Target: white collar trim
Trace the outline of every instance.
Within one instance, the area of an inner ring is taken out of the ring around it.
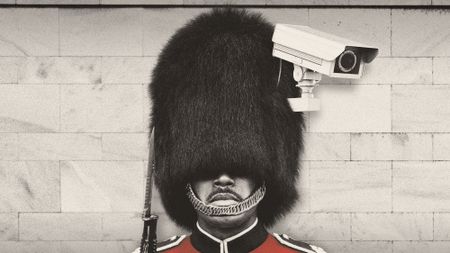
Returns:
[[[223,240],[217,238],[210,234],[200,227],[199,223],[197,221],[197,227],[199,230],[201,232],[207,236],[211,239],[221,244],[223,243],[227,243],[236,239],[247,233],[253,229],[257,224],[258,222],[258,218],[256,218],[255,222],[250,226],[246,229],[242,231],[237,234]]]

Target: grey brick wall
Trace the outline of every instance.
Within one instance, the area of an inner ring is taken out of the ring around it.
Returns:
[[[197,5],[221,5],[228,4],[235,5],[274,6],[274,5],[281,6],[326,6],[337,5],[360,6],[439,6],[450,5],[449,0],[239,0],[160,0],[0,0],[0,4],[15,5],[127,5],[131,6],[136,5],[140,6],[144,5],[148,6],[159,5],[184,5],[188,6]]]
[[[163,3],[179,5],[175,8],[132,7],[61,8],[66,4],[116,4],[124,1],[73,0],[35,1],[18,0],[0,2],[17,6],[0,10],[0,252],[130,252],[137,246],[141,231],[140,213],[143,196],[147,151],[148,115],[151,107],[146,89],[158,53],[171,34],[186,21],[208,8],[184,8],[180,5],[220,4],[224,1],[171,1]],[[291,214],[272,229],[321,246],[331,253],[409,253],[422,252],[447,253],[450,246],[450,88],[450,12],[443,8],[390,9],[389,5],[415,5],[448,4],[448,1],[426,0],[396,1],[333,0],[315,1],[250,1],[240,2],[254,6],[249,9],[262,12],[270,21],[308,25],[380,47],[380,55],[367,69],[365,76],[360,80],[341,80],[326,78],[317,90],[322,102],[322,111],[308,114],[306,146],[299,186],[301,200]],[[161,239],[177,233],[186,233],[170,223],[159,202],[159,195],[155,193],[155,211],[161,215],[158,234]],[[334,8],[325,5],[367,5],[384,5],[379,8]],[[162,3],[157,1],[128,1],[129,5],[149,5]],[[286,8],[259,8],[259,5],[297,5]],[[23,7],[28,4],[55,4],[47,8]],[[308,5],[324,5],[308,9]]]

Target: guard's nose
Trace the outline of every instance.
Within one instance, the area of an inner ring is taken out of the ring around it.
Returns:
[[[235,183],[235,182],[231,177],[226,174],[223,174],[214,180],[214,186],[217,187],[232,187]]]

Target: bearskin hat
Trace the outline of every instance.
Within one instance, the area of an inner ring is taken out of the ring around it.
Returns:
[[[299,92],[292,77],[292,64],[282,62],[272,56],[272,38],[274,27],[259,15],[238,9],[216,9],[200,15],[189,22],[174,34],[163,49],[153,72],[149,90],[153,104],[151,118],[154,129],[155,171],[155,183],[160,193],[163,205],[170,218],[183,228],[192,229],[197,219],[196,213],[186,195],[186,184],[195,180],[211,178],[224,173],[236,176],[246,176],[258,182],[264,182],[266,186],[266,195],[256,208],[259,219],[265,226],[270,226],[281,216],[291,209],[297,199],[296,182],[298,175],[298,160],[302,150],[303,115],[292,111],[287,100],[288,97],[297,97]]]

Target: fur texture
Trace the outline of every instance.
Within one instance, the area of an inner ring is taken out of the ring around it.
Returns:
[[[291,208],[297,199],[296,182],[298,174],[298,161],[302,148],[302,137],[303,119],[302,114],[292,112],[286,98],[298,95],[292,76],[292,65],[284,61],[280,83],[277,85],[280,61],[272,56],[272,42],[273,26],[267,22],[259,15],[240,10],[227,8],[213,10],[197,17],[176,32],[161,53],[154,71],[149,91],[153,101],[152,120],[155,131],[155,182],[160,192],[163,204],[169,216],[178,224],[188,229],[194,227],[197,216],[187,197],[185,187],[187,183],[200,178],[210,178],[224,172],[238,176],[248,176],[259,182],[266,182],[267,194],[258,207],[258,217],[268,227]]]

